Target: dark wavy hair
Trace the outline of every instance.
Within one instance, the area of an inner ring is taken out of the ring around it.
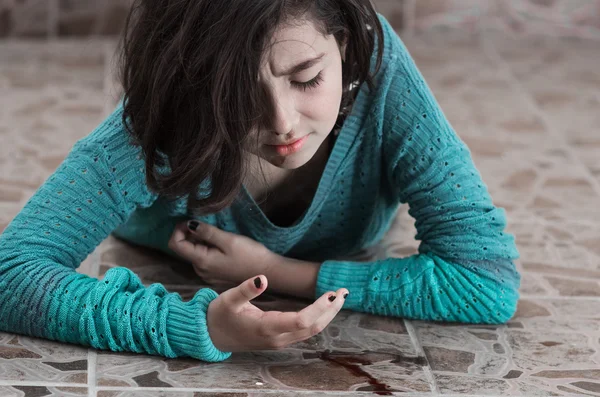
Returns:
[[[188,195],[188,211],[199,215],[217,212],[231,205],[240,191],[245,176],[244,153],[250,146],[249,132],[269,125],[273,113],[272,100],[258,79],[261,57],[278,25],[297,18],[308,17],[323,35],[334,35],[339,47],[347,40],[347,47],[342,70],[343,91],[341,109],[348,109],[354,99],[349,87],[366,82],[371,90],[370,60],[375,48],[375,39],[379,43],[375,73],[380,69],[383,47],[383,31],[376,12],[368,0],[134,0],[118,48],[118,76],[124,90],[123,122],[136,144],[141,147],[145,159],[146,179],[149,189],[169,199],[176,199]],[[157,167],[169,166],[169,174],[158,172]],[[210,185],[205,194],[199,194],[206,181]]]

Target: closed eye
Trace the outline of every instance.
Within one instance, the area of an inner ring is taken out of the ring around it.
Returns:
[[[291,82],[292,85],[305,91],[308,89],[313,89],[319,85],[322,81],[322,72],[319,72],[316,77],[306,82]]]

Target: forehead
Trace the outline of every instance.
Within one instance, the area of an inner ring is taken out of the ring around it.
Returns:
[[[270,43],[267,47],[264,56],[266,62],[276,66],[288,65],[291,61],[300,60],[318,53],[330,51],[331,40],[336,41],[333,36],[326,37],[318,30],[313,22],[306,19],[296,20],[290,23],[283,23],[273,33]]]

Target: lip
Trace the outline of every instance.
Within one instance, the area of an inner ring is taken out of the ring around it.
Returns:
[[[268,144],[267,146],[274,148],[277,152],[278,154],[283,155],[288,155],[296,152],[300,150],[304,144],[304,143],[308,137],[308,135],[305,136],[289,144],[285,145],[272,145]]]
[[[301,138],[299,138],[289,143],[285,144],[268,144],[266,145],[273,146],[289,146],[294,144],[298,141],[304,138],[305,136]]]

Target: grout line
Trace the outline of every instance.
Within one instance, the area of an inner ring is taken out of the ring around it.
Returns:
[[[96,379],[97,357],[97,352],[93,349],[88,349],[88,397],[96,397]]]
[[[0,380],[0,387],[5,386],[28,386],[51,387],[77,387],[84,388],[89,386],[87,384],[77,383],[52,382],[48,381],[39,381],[19,380],[21,381],[15,380]]]
[[[219,388],[200,388],[168,387],[169,392],[207,392],[214,393],[218,392],[233,393],[254,393],[258,392],[265,395],[274,394],[280,396],[283,390],[270,390]],[[34,381],[0,381],[0,386],[29,386],[52,387],[86,387],[86,384]],[[102,391],[115,391],[130,392],[141,391],[148,392],[153,391],[164,392],[164,387],[119,387],[103,386],[97,388]],[[319,391],[319,395],[328,395],[324,393],[335,393],[335,395],[348,396],[372,395],[372,392],[341,391],[333,390]],[[431,393],[415,392],[393,392],[392,395],[400,396],[427,397],[432,397],[436,395]],[[314,396],[317,390],[295,390],[290,392],[300,395]],[[482,394],[443,394],[444,397],[482,397]],[[463,377],[469,377],[468,374],[460,374],[452,372],[452,375]],[[490,395],[486,394],[485,397],[506,397],[506,395]]]
[[[541,275],[537,277],[535,277],[536,280],[542,288],[546,291],[548,296],[560,296],[560,290],[559,290],[551,284],[549,280]],[[573,281],[582,281],[580,280],[570,280]],[[542,295],[547,295],[545,294],[539,294]],[[530,294],[533,295],[537,295],[535,294]]]
[[[373,392],[364,391],[362,392],[353,391],[331,390],[273,390],[251,389],[237,388],[239,389],[229,388],[195,388],[169,387],[168,392],[200,392],[221,393],[250,393],[248,394],[258,393],[261,395],[268,395],[272,394],[276,396],[280,396],[289,393],[296,395],[302,395],[313,396],[318,395],[327,396],[327,393],[335,393],[335,396],[374,396]],[[130,387],[126,388],[122,387],[99,387],[103,391],[146,391],[144,392],[154,391],[165,392],[165,387]],[[413,392],[390,392],[390,395],[398,396],[425,397],[435,397],[433,393]],[[469,397],[469,395],[461,395],[454,396]],[[444,397],[452,397],[452,395],[444,395]],[[471,397],[481,397],[481,395],[473,396]]]
[[[596,353],[595,353],[589,357],[591,361],[597,363],[595,364],[600,364],[600,338],[599,338],[595,335],[593,336],[588,336],[588,341],[591,348],[595,349]]]
[[[431,369],[429,362],[421,345],[418,338],[417,333],[413,324],[408,320],[404,318],[404,323],[411,340],[418,356],[424,357],[427,363],[427,366],[422,367],[423,371],[433,393],[439,394],[440,392]]]
[[[169,392],[200,392],[223,393],[259,393],[262,395],[275,395],[280,396],[283,391],[279,390],[236,389],[208,388],[173,388],[169,387]],[[372,396],[373,392],[342,391],[332,390],[299,390],[288,391],[296,395],[316,396],[316,394],[326,396],[334,392],[336,396]],[[104,391],[123,391],[128,392],[143,391],[147,392],[152,391],[157,391],[164,392],[165,388],[149,387],[142,388],[140,387],[131,387],[127,388],[119,387],[100,387]],[[394,392],[389,395],[400,396],[406,396],[416,397],[423,396],[431,397],[436,396],[432,393],[412,392]],[[482,397],[482,394],[443,394],[443,397]],[[485,397],[506,397],[506,394],[485,394]],[[469,377],[462,375],[452,372],[451,374],[463,377]]]
[[[550,135],[561,144],[560,148],[565,150],[571,159],[583,169],[583,175],[588,181],[597,194],[600,195],[600,183],[593,175],[587,166],[580,159],[566,140],[565,137],[553,128],[552,123],[546,118],[546,114],[538,105],[531,94],[518,79],[511,70],[510,66],[504,59],[489,40],[487,33],[483,38],[484,42],[483,50],[491,60],[496,62],[499,67],[499,71],[503,71],[509,82],[526,100],[535,115],[539,117],[543,125]]]

